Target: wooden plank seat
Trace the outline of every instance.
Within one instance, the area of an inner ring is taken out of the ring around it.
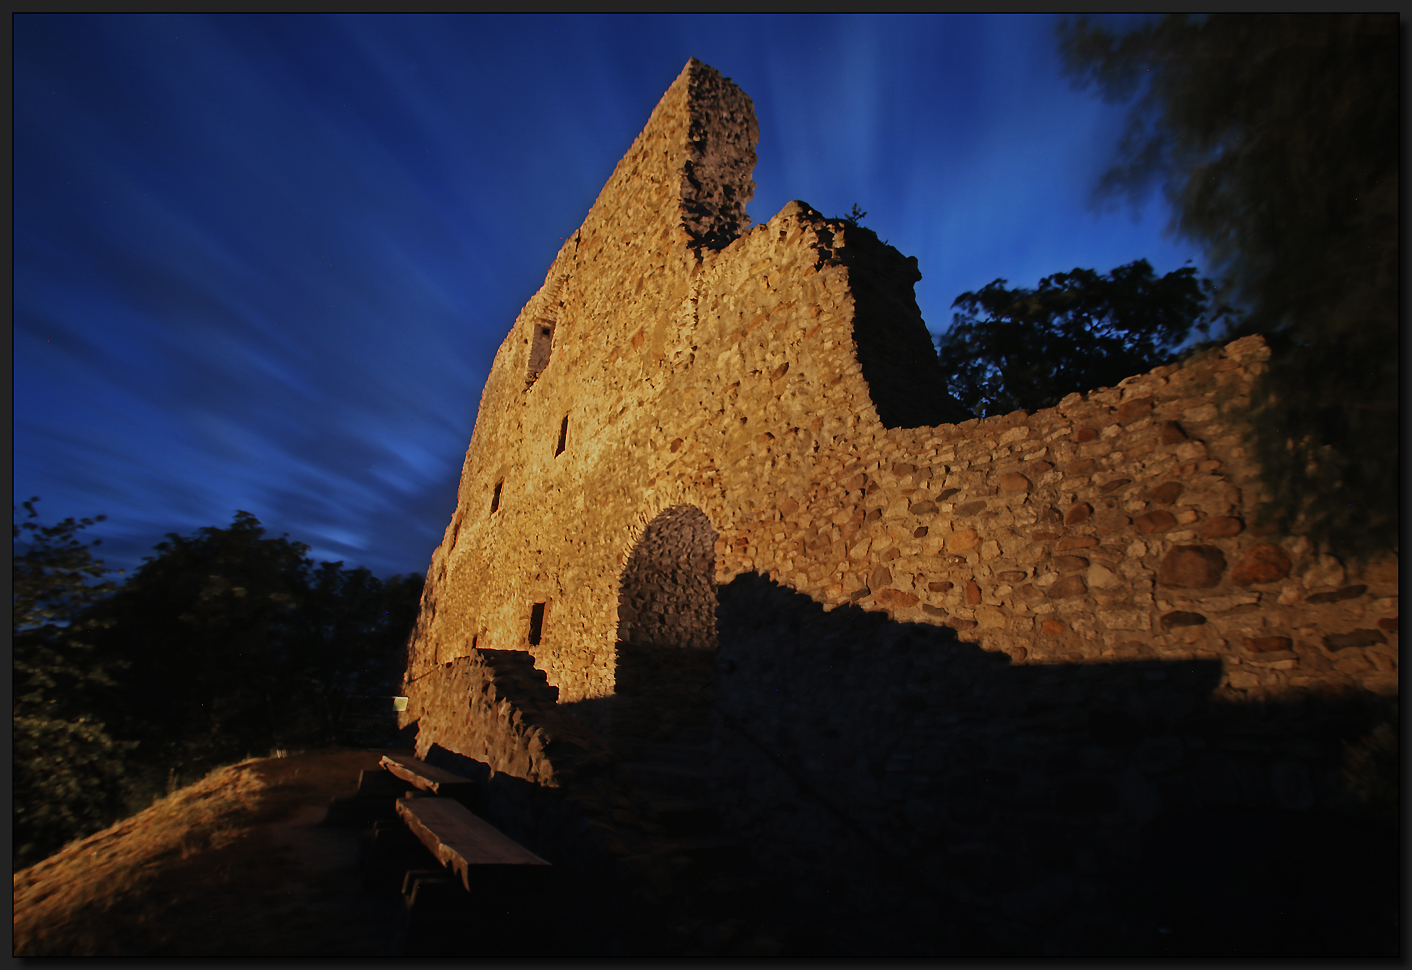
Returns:
[[[459,875],[463,886],[470,892],[481,889],[475,869],[490,866],[546,866],[550,864],[475,815],[461,804],[451,799],[419,797],[399,799],[396,804],[398,813],[409,829],[444,866]]]
[[[383,755],[380,762],[381,766],[395,777],[431,794],[465,800],[471,796],[475,788],[475,782],[464,776],[436,767],[409,755]]]

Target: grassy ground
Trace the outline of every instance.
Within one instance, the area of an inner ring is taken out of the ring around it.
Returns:
[[[395,905],[357,892],[358,835],[354,830],[318,827],[329,801],[354,792],[360,769],[377,767],[379,752],[337,749],[241,762],[216,771],[105,830],[71,844],[44,861],[14,874],[14,953],[18,956],[229,956],[386,955],[394,931]]]

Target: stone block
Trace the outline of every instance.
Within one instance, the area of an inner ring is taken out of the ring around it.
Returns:
[[[980,541],[977,530],[969,528],[954,530],[946,539],[946,548],[952,552],[962,552],[976,547]]]
[[[1174,503],[1184,490],[1184,486],[1180,483],[1175,481],[1166,481],[1148,490],[1146,494],[1149,501],[1162,505],[1170,505]]]
[[[1109,630],[1130,631],[1145,631],[1150,629],[1150,615],[1147,611],[1137,610],[1099,610],[1097,616]]]
[[[999,481],[1000,488],[1006,492],[1028,492],[1031,487],[1031,482],[1026,476],[1017,472],[1001,474]]]
[[[1267,636],[1265,637],[1246,637],[1243,641],[1245,648],[1251,652],[1262,653],[1288,651],[1292,649],[1293,643],[1290,638],[1277,636]]]
[[[1124,580],[1105,566],[1096,563],[1089,566],[1086,575],[1087,586],[1091,589],[1115,589],[1124,585]]]
[[[1177,520],[1171,513],[1164,510],[1157,510],[1138,516],[1133,523],[1139,533],[1148,534],[1167,532],[1177,526]]]
[[[905,592],[892,588],[885,588],[877,591],[874,598],[878,604],[889,609],[904,609],[917,605],[919,598],[914,594]]]
[[[1244,523],[1241,519],[1231,516],[1218,516],[1207,520],[1198,527],[1198,535],[1207,539],[1232,537],[1241,533],[1244,529]]]
[[[1272,544],[1261,544],[1253,547],[1243,556],[1231,573],[1231,581],[1241,585],[1267,584],[1281,580],[1289,574],[1291,567],[1291,559],[1284,549]]]
[[[1131,524],[1131,520],[1128,516],[1115,512],[1106,512],[1095,516],[1093,522],[1095,531],[1100,535],[1109,535],[1126,530]]]
[[[1127,401],[1121,404],[1117,411],[1118,424],[1127,425],[1147,416],[1151,411],[1153,406],[1153,397],[1145,397]]]
[[[1358,629],[1349,632],[1337,634],[1329,634],[1323,637],[1324,646],[1331,652],[1336,652],[1353,648],[1365,647],[1386,643],[1387,639],[1380,630],[1372,629]]]
[[[1353,585],[1338,590],[1311,594],[1305,597],[1305,602],[1314,604],[1339,602],[1359,597],[1367,591],[1367,585]]]
[[[1207,624],[1207,618],[1200,613],[1187,611],[1174,611],[1163,615],[1160,620],[1160,626],[1164,631],[1179,628]]]
[[[1180,546],[1169,551],[1159,566],[1157,578],[1158,585],[1179,588],[1209,588],[1218,585],[1226,567],[1226,559],[1221,550],[1210,546]]]
[[[1087,590],[1083,579],[1077,575],[1069,575],[1061,578],[1050,586],[1047,592],[1047,596],[1054,599],[1083,595]]]

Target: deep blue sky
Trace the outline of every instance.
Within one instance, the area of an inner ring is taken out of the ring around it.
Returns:
[[[920,262],[919,305],[934,332],[948,327],[952,299],[1002,276],[1016,286],[1080,266],[1104,271],[1143,256],[1164,273],[1199,254],[1164,237],[1166,203],[1099,216],[1088,207],[1090,189],[1115,147],[1123,112],[1069,86],[1060,74],[1050,16],[49,16],[14,17],[15,497],[42,496],[43,519],[104,514],[102,558],[129,571],[166,532],[229,524],[236,508],[253,512],[270,531],[310,544],[313,555],[388,573],[423,572],[450,516],[482,386],[499,343],[687,57],[696,56],[731,77],[753,98],[761,129],[752,219],[763,222],[796,197],[833,216],[859,203],[878,235]]]

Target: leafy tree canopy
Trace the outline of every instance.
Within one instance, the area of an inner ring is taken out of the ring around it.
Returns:
[[[341,562],[312,563],[302,543],[267,537],[255,516],[239,511],[229,528],[204,528],[189,536],[169,535],[126,583],[117,587],[77,535],[98,520],[83,519],[42,526],[32,498],[14,513],[15,756],[15,865],[27,865],[124,815],[170,773],[190,775],[229,759],[278,747],[338,743],[343,702],[351,695],[393,693],[405,662],[405,644],[418,612],[423,581],[417,575],[380,580],[365,569],[344,569]]]
[[[14,509],[12,560],[13,649],[14,653],[13,736],[14,865],[18,869],[50,854],[74,837],[96,830],[122,813],[125,776],[124,759],[131,746],[115,740],[91,712],[114,685],[110,667],[95,660],[91,638],[99,626],[83,612],[115,589],[102,562],[92,558],[91,549],[102,541],[82,542],[78,533],[104,519],[66,519],[48,527],[38,522],[37,497],[21,503],[26,515]]]
[[[1139,260],[1102,275],[1088,268],[1042,278],[1037,289],[1011,288],[1000,278],[977,292],[964,293],[954,301],[953,326],[937,342],[950,393],[975,413],[983,416],[1055,406],[1066,394],[1107,386],[1165,363],[1195,328],[1204,334],[1231,313],[1225,306],[1206,314],[1213,285],[1187,266],[1158,278],[1146,260]]]
[[[418,609],[422,582],[419,577],[394,577],[385,583],[365,569],[345,570],[340,563],[313,564],[303,543],[266,537],[257,517],[241,510],[227,529],[207,527],[188,537],[170,534],[101,611],[109,625],[102,642],[105,653],[129,664],[127,700],[123,712],[124,729],[175,763],[207,763],[281,745],[331,740],[343,698],[352,693],[391,693],[405,657],[405,640]]]
[[[1212,268],[1224,277],[1224,293],[1250,309],[1243,331],[1267,333],[1276,353],[1257,391],[1252,440],[1267,494],[1266,517],[1278,529],[1302,531],[1335,552],[1362,553],[1396,547],[1398,480],[1398,240],[1400,44],[1397,14],[1169,16],[1120,33],[1081,19],[1060,25],[1060,45],[1073,80],[1080,87],[1095,85],[1107,101],[1132,105],[1118,158],[1099,185],[1099,197],[1141,199],[1157,184],[1174,206],[1173,231],[1204,245]]]

